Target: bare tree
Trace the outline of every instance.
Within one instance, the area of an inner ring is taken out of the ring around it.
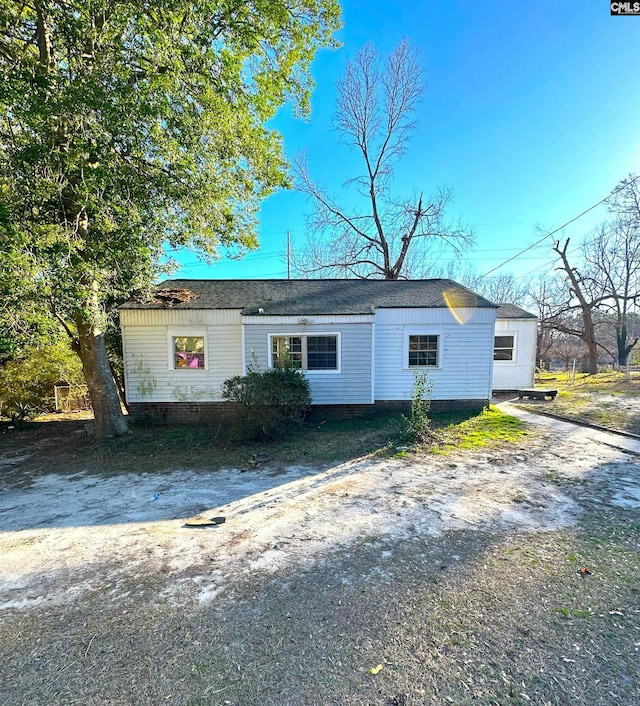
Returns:
[[[497,304],[502,304],[507,303],[516,304],[525,308],[527,304],[527,287],[519,281],[517,277],[512,273],[503,273],[498,275],[487,277],[480,276],[472,270],[467,273],[461,272],[459,277],[452,277],[462,283],[487,299]]]
[[[453,197],[450,188],[440,188],[432,197],[419,190],[404,199],[391,194],[391,184],[395,165],[407,151],[410,137],[415,128],[414,113],[424,91],[421,66],[417,54],[404,39],[384,61],[372,45],[365,46],[347,66],[344,76],[337,83],[338,98],[333,127],[339,134],[340,140],[358,152],[363,160],[363,172],[349,180],[343,187],[343,196],[355,191],[359,206],[349,210],[312,179],[304,155],[293,161],[297,189],[310,197],[315,207],[310,221],[312,233],[294,263],[298,271],[306,275],[376,277],[392,280],[419,275],[427,269],[429,256],[436,244],[447,244],[456,250],[472,241],[472,232],[462,224],[447,221],[444,214]]]
[[[555,278],[540,277],[537,281],[531,283],[527,289],[526,297],[538,319],[537,345],[536,350],[538,367],[542,368],[543,362],[551,356],[554,343],[558,336],[558,332],[552,324],[554,314],[560,310],[561,304],[565,301],[564,286]]]
[[[569,335],[575,336],[584,342],[587,348],[588,364],[588,374],[594,374],[598,373],[598,343],[596,337],[595,323],[596,319],[594,313],[603,300],[602,295],[598,293],[592,278],[584,275],[569,263],[567,251],[570,242],[568,238],[561,248],[559,241],[554,244],[553,249],[559,256],[562,262],[560,269],[565,273],[567,285],[565,300],[555,312],[550,312],[550,322],[555,329]],[[580,325],[572,324],[567,322],[566,315],[578,311],[581,316]]]
[[[554,337],[553,343],[548,352],[549,357],[563,361],[565,371],[569,370],[573,361],[577,359],[581,359],[586,353],[586,349],[584,343],[579,339],[574,336],[560,333]]]
[[[640,175],[635,175],[631,174],[626,178],[621,180],[614,191],[612,196],[608,200],[609,211],[615,214],[617,220],[621,220],[633,224],[637,227],[640,223]]]
[[[568,250],[569,238],[562,247],[558,240],[553,247],[560,259],[561,265],[557,270],[563,274],[564,281],[556,279],[551,280],[551,294],[538,301],[541,327],[554,330],[580,339],[585,344],[587,351],[586,373],[597,374],[600,351],[604,352],[614,360],[615,356],[605,344],[603,338],[597,334],[597,328],[606,325],[608,318],[604,310],[610,296],[593,274],[593,269],[584,262],[582,271],[570,263]]]
[[[599,307],[602,312],[612,317],[615,333],[618,365],[625,366],[628,355],[638,341],[638,337],[631,337],[628,324],[630,315],[640,297],[640,223],[636,224],[632,219],[622,217],[611,223],[603,224],[596,232],[595,236],[587,240],[583,246],[583,255],[587,268],[588,275],[591,279],[590,288],[598,293],[601,299]]]

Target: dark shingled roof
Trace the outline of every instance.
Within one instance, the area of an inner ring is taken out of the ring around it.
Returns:
[[[193,297],[184,301],[184,291],[173,300],[165,295],[161,300],[152,298],[148,301],[132,300],[120,307],[126,309],[239,309],[246,315],[257,315],[262,308],[264,315],[280,315],[303,316],[329,314],[372,314],[376,308],[447,307],[446,296],[454,307],[497,308],[494,304],[454,281],[445,279],[387,281],[383,280],[342,279],[282,280],[180,280],[163,281],[157,289],[161,291],[174,290],[187,290],[193,293]]]
[[[513,304],[499,304],[496,314],[496,319],[537,319],[537,316]]]

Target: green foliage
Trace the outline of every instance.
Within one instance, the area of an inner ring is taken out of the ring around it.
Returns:
[[[414,375],[414,381],[412,389],[412,397],[411,413],[409,417],[403,416],[406,429],[406,435],[409,441],[420,444],[433,440],[435,436],[434,432],[430,429],[431,420],[429,416],[433,389],[433,381],[429,379],[426,371],[421,372],[416,371]]]
[[[235,432],[239,437],[249,440],[265,440],[284,437],[291,428],[302,424],[304,414],[311,404],[310,384],[302,371],[289,368],[276,368],[260,372],[251,370],[244,376],[237,376],[225,381],[223,388],[223,398],[240,405],[242,409],[236,417]]]
[[[50,346],[28,348],[17,358],[0,367],[0,397],[3,415],[16,419],[30,416],[39,411],[49,409],[53,406],[54,384],[60,381],[65,381],[71,384],[81,383],[83,379],[80,360],[65,341]]]
[[[60,341],[68,341],[68,336],[61,329],[59,325],[44,312],[35,308],[24,309],[21,317],[17,318],[4,307],[0,305],[0,365],[19,357],[28,348],[33,348],[50,345]]]
[[[312,84],[310,64],[318,48],[335,45],[332,35],[341,26],[338,0],[250,0],[230,3],[217,0],[152,0],[142,3],[124,3],[117,0],[71,0],[67,2],[0,3],[0,294],[5,297],[0,304],[18,318],[35,305],[60,320],[88,329],[87,339],[104,331],[119,302],[148,291],[155,277],[172,266],[164,257],[165,247],[192,249],[206,259],[216,259],[222,246],[238,252],[257,247],[256,216],[260,200],[288,183],[281,136],[264,125],[288,100],[298,114],[307,114]],[[95,349],[80,337],[81,356],[92,356]],[[97,392],[109,385],[89,380]]]
[[[0,64],[0,231],[4,237],[3,256],[14,279],[37,270],[42,277],[22,281],[23,288],[55,301],[58,310],[88,308],[86,302],[97,297],[98,310],[149,286],[164,245],[191,247],[213,258],[219,245],[255,248],[255,217],[259,200],[287,182],[280,135],[263,125],[287,99],[300,114],[308,112],[312,80],[308,68],[317,48],[332,44],[331,34],[339,27],[339,8],[335,0],[280,0],[226,4],[211,0],[133,3],[74,0],[68,3],[9,4],[0,10],[1,41]]]

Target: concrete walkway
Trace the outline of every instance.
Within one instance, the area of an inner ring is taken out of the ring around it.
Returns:
[[[640,440],[600,430],[581,424],[574,423],[526,411],[516,406],[509,401],[504,401],[495,404],[504,412],[531,424],[544,427],[563,434],[566,438],[579,439],[580,437],[628,452],[640,455]]]

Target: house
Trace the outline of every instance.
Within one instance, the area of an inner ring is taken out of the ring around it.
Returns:
[[[499,304],[496,315],[493,378],[493,390],[498,391],[513,391],[519,389],[533,387],[536,362],[537,320],[536,316],[513,304]]]
[[[310,382],[314,408],[328,414],[350,415],[382,408],[407,408],[416,372],[426,371],[433,384],[433,407],[482,408],[491,397],[494,359],[494,333],[497,306],[457,283],[446,279],[401,281],[333,280],[174,280],[161,283],[150,301],[130,301],[120,308],[127,403],[133,416],[168,423],[214,420],[231,409],[221,398],[223,381],[252,369],[259,370],[289,362],[304,370]],[[512,351],[519,351],[523,341],[516,330]]]

